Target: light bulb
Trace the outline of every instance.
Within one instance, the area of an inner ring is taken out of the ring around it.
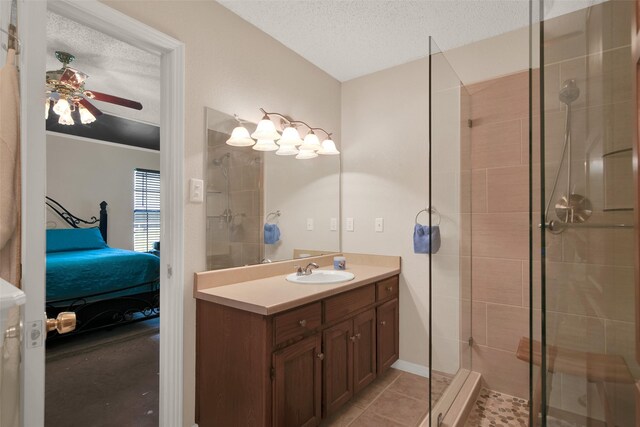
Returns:
[[[247,129],[241,126],[237,126],[239,127],[234,128],[230,137],[226,142],[226,144],[233,146],[243,147],[247,146],[251,146],[255,144],[255,141],[251,138]]]
[[[58,121],[59,124],[64,125],[73,125],[75,124],[73,119],[71,115],[71,110],[67,109],[60,117]]]
[[[300,150],[311,150],[316,151],[320,149],[321,147],[320,142],[318,138],[313,131],[311,131],[305,136],[303,144],[300,146]]]
[[[285,128],[279,141],[279,145],[289,145],[298,146],[302,144],[303,142],[296,128],[290,126]]]
[[[88,124],[92,123],[96,121],[96,117],[86,108],[80,105],[79,110],[81,122],[83,124]]]
[[[50,105],[51,99],[49,98],[47,98],[45,102],[45,120],[48,120],[49,116],[49,111],[51,108],[51,103]]]
[[[267,139],[259,139],[256,144],[251,147],[255,150],[260,151],[274,151],[278,150],[278,146],[273,140]]]
[[[263,139],[266,140],[268,139],[274,141],[280,139],[280,135],[277,131],[273,122],[265,115],[265,116],[258,124],[255,132],[250,136],[257,140]]]
[[[327,139],[322,142],[322,144],[321,149],[317,151],[318,154],[325,155],[337,155],[341,153],[337,150],[335,143],[331,139]]]
[[[275,152],[276,155],[285,156],[297,155],[300,151],[292,144],[288,144],[286,145],[280,144],[280,148]]]
[[[58,115],[62,115],[68,110],[70,110],[70,105],[68,101],[64,98],[60,98],[55,104],[53,108],[54,113]]]

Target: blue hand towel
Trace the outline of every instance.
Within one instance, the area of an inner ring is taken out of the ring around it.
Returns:
[[[264,228],[264,244],[274,244],[279,241],[280,237],[280,232],[279,228],[277,224],[273,224],[265,223]]]
[[[414,252],[420,254],[426,254],[430,253],[433,254],[437,253],[440,248],[441,242],[439,225],[435,225],[431,227],[424,225],[416,224],[414,228],[413,240],[414,244]]]

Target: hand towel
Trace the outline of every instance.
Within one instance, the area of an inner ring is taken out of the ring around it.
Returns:
[[[264,244],[274,244],[279,241],[280,237],[280,232],[279,228],[277,224],[273,224],[265,223],[264,228]]]
[[[439,225],[435,225],[431,227],[423,225],[417,223],[414,228],[413,238],[414,246],[414,252],[418,254],[436,254],[440,248],[441,242]]]

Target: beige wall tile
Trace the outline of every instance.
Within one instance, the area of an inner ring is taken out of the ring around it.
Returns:
[[[488,212],[528,212],[529,208],[529,170],[528,166],[516,166],[512,167],[487,169],[487,208]]]
[[[474,214],[472,222],[472,248],[474,256],[516,259],[528,259],[529,252],[528,245],[528,213],[497,213],[495,214]]]
[[[480,119],[474,119],[474,125],[472,132],[471,153],[472,165],[474,169],[492,167],[500,167],[514,165],[519,165],[521,162],[521,124],[520,120],[514,120],[497,122],[486,122]]]
[[[528,72],[522,72],[483,83],[481,90],[475,90],[481,87],[473,84],[474,90],[469,90],[473,94],[471,102],[472,119],[479,124],[485,124],[493,122],[500,122],[528,117],[529,111],[528,100],[529,102]]]
[[[519,260],[474,257],[472,269],[472,293],[474,301],[480,301],[521,306],[522,302],[522,262]]]
[[[606,332],[607,336],[606,351],[609,354],[615,354],[623,356],[626,362],[635,378],[640,378],[640,367],[636,359],[635,348],[635,324],[631,322],[606,321]]]
[[[529,309],[521,307],[516,307],[504,305],[487,304],[487,346],[493,348],[514,352],[516,351],[521,338],[528,337],[529,333],[528,327],[529,323]]]
[[[504,351],[483,346],[474,346],[472,360],[473,366],[473,370],[481,373],[487,388],[509,394],[518,397],[527,399],[529,395],[529,379],[528,381],[529,371],[528,364],[516,358],[515,353]]]

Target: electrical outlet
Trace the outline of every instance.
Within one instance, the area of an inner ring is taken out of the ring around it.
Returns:
[[[203,180],[199,179],[191,178],[189,182],[190,186],[190,202],[197,203],[204,203],[204,184]]]
[[[383,232],[384,230],[384,219],[382,218],[376,218],[375,221],[375,231],[378,232]]]
[[[330,231],[337,231],[338,229],[338,219],[336,218],[331,218],[330,221]]]
[[[314,229],[314,219],[312,218],[307,218],[306,227],[307,231],[313,231]]]
[[[354,230],[354,219],[352,218],[346,218],[346,230],[350,232],[353,232]]]

